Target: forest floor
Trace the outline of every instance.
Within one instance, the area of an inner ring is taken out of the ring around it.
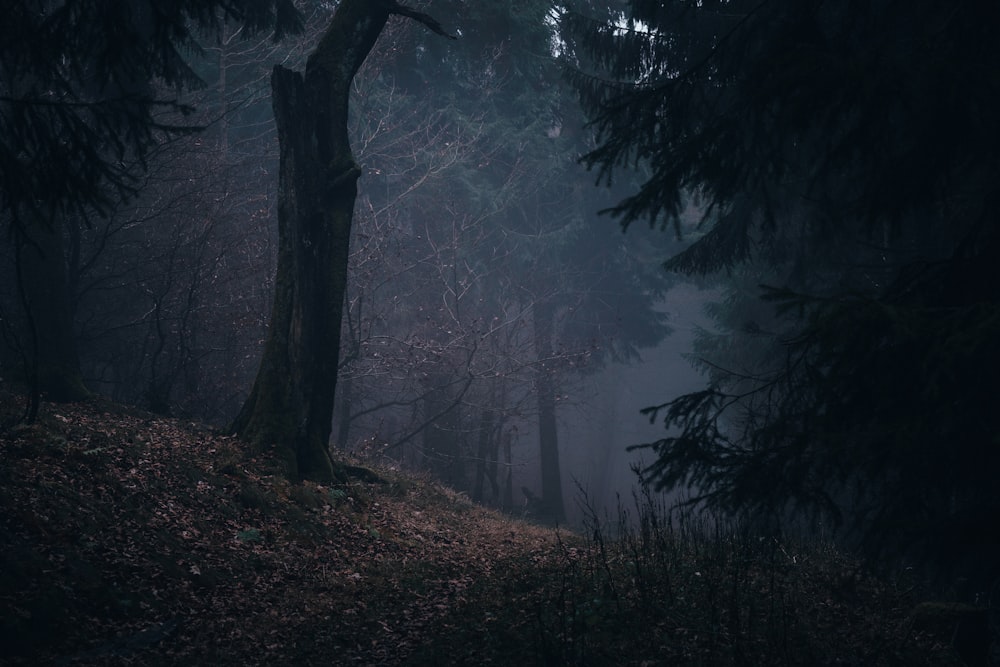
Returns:
[[[199,425],[159,417],[101,400],[72,405],[45,404],[36,425],[14,425],[16,399],[5,394],[0,426],[0,663],[20,665],[386,665],[960,664],[942,629],[914,623],[912,586],[869,578],[854,562],[830,549],[802,548],[720,531],[677,531],[636,507],[640,528],[611,537],[606,526],[590,525],[587,537],[535,525],[473,505],[467,498],[422,477],[376,468],[378,479],[328,487],[282,479],[266,459],[245,457],[240,442]]]

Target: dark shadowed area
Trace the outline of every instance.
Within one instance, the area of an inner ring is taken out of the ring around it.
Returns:
[[[0,660],[23,664],[961,664],[1000,665],[1000,412],[989,379],[1000,375],[1000,6],[987,1],[609,0],[17,0],[0,20]]]

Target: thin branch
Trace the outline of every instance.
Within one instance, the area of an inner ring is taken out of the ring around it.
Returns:
[[[453,40],[457,39],[457,37],[445,31],[439,22],[435,19],[427,14],[402,5],[393,0],[389,10],[389,14],[404,16],[412,19],[420,23],[435,33]]]

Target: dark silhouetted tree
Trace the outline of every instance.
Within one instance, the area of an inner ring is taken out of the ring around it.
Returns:
[[[75,400],[89,395],[82,378],[72,323],[72,299],[67,281],[65,236],[94,216],[107,215],[121,201],[133,195],[152,148],[170,135],[195,129],[182,123],[190,109],[176,98],[175,91],[200,84],[181,53],[194,45],[194,30],[218,30],[223,21],[235,21],[251,33],[274,29],[275,38],[300,27],[298,13],[291,0],[212,0],[157,3],[141,0],[124,4],[107,0],[82,0],[66,3],[29,0],[6,6],[0,33],[0,202],[14,246],[22,301],[26,309],[32,361],[27,374],[36,407],[39,391],[56,400]]]
[[[273,287],[276,183],[278,148],[270,101],[269,73],[274,62],[302,63],[332,15],[332,8],[316,7],[303,14],[307,29],[297,39],[275,42],[266,34],[243,40],[244,27],[231,22],[223,25],[221,35],[205,34],[203,50],[188,54],[192,67],[205,82],[205,88],[184,92],[184,102],[195,108],[187,120],[205,130],[173,139],[153,153],[135,195],[104,217],[74,228],[68,236],[67,257],[82,371],[88,388],[121,402],[221,425],[231,423],[246,397],[257,368]]]
[[[432,18],[389,0],[342,0],[323,37],[307,61],[304,75],[276,65],[272,74],[272,94],[280,148],[278,220],[279,224],[278,264],[271,318],[263,357],[253,389],[232,428],[256,450],[271,449],[279,454],[291,475],[329,481],[337,476],[328,450],[340,350],[341,321],[347,277],[350,235],[360,169],[352,154],[348,134],[348,109],[352,81],[391,15],[407,16],[444,35],[443,29]]]
[[[698,499],[724,510],[755,513],[800,508],[841,522],[870,546],[952,564],[980,575],[1000,560],[1000,500],[995,473],[1000,465],[995,393],[988,384],[1000,369],[1000,228],[996,221],[1000,202],[1000,132],[997,127],[1000,8],[993,3],[883,0],[859,3],[708,1],[698,3],[631,1],[623,21],[595,22],[573,12],[564,17],[587,52],[592,69],[569,71],[598,131],[599,144],[585,159],[603,178],[635,160],[648,164],[652,175],[611,211],[626,225],[641,219],[668,226],[678,219],[685,197],[695,194],[704,213],[702,236],[668,265],[686,273],[730,269],[776,281],[762,294],[777,310],[766,320],[752,315],[739,322],[736,302],[726,309],[728,331],[770,340],[754,366],[739,369],[739,358],[720,356],[709,388],[656,407],[673,433],[650,445],[659,457],[649,471],[661,487],[690,486]]]

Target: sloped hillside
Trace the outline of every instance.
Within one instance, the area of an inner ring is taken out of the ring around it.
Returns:
[[[883,664],[959,664],[945,637],[954,630],[948,618],[933,632],[914,623],[907,591],[863,576],[850,561],[835,554],[794,552],[783,544],[762,552],[759,540],[677,534],[647,515],[641,531],[612,540],[599,525],[589,527],[587,539],[521,522],[481,508],[431,481],[391,471],[356,468],[353,482],[334,487],[290,483],[275,474],[268,459],[247,459],[238,442],[197,425],[164,419],[100,400],[74,405],[46,405],[38,425],[13,426],[17,399],[6,395],[0,447],[0,663],[16,665],[450,665]]]
[[[4,546],[0,562],[0,643],[8,660],[30,664],[65,661],[153,664],[388,664],[401,663],[412,648],[427,639],[428,626],[462,598],[474,579],[485,577],[505,558],[541,556],[552,550],[555,534],[475,507],[462,497],[434,484],[385,472],[383,478],[334,488],[290,483],[270,473],[267,460],[244,460],[238,443],[199,427],[143,415],[102,401],[78,405],[48,407],[40,424],[6,431],[0,441],[0,541]]]

